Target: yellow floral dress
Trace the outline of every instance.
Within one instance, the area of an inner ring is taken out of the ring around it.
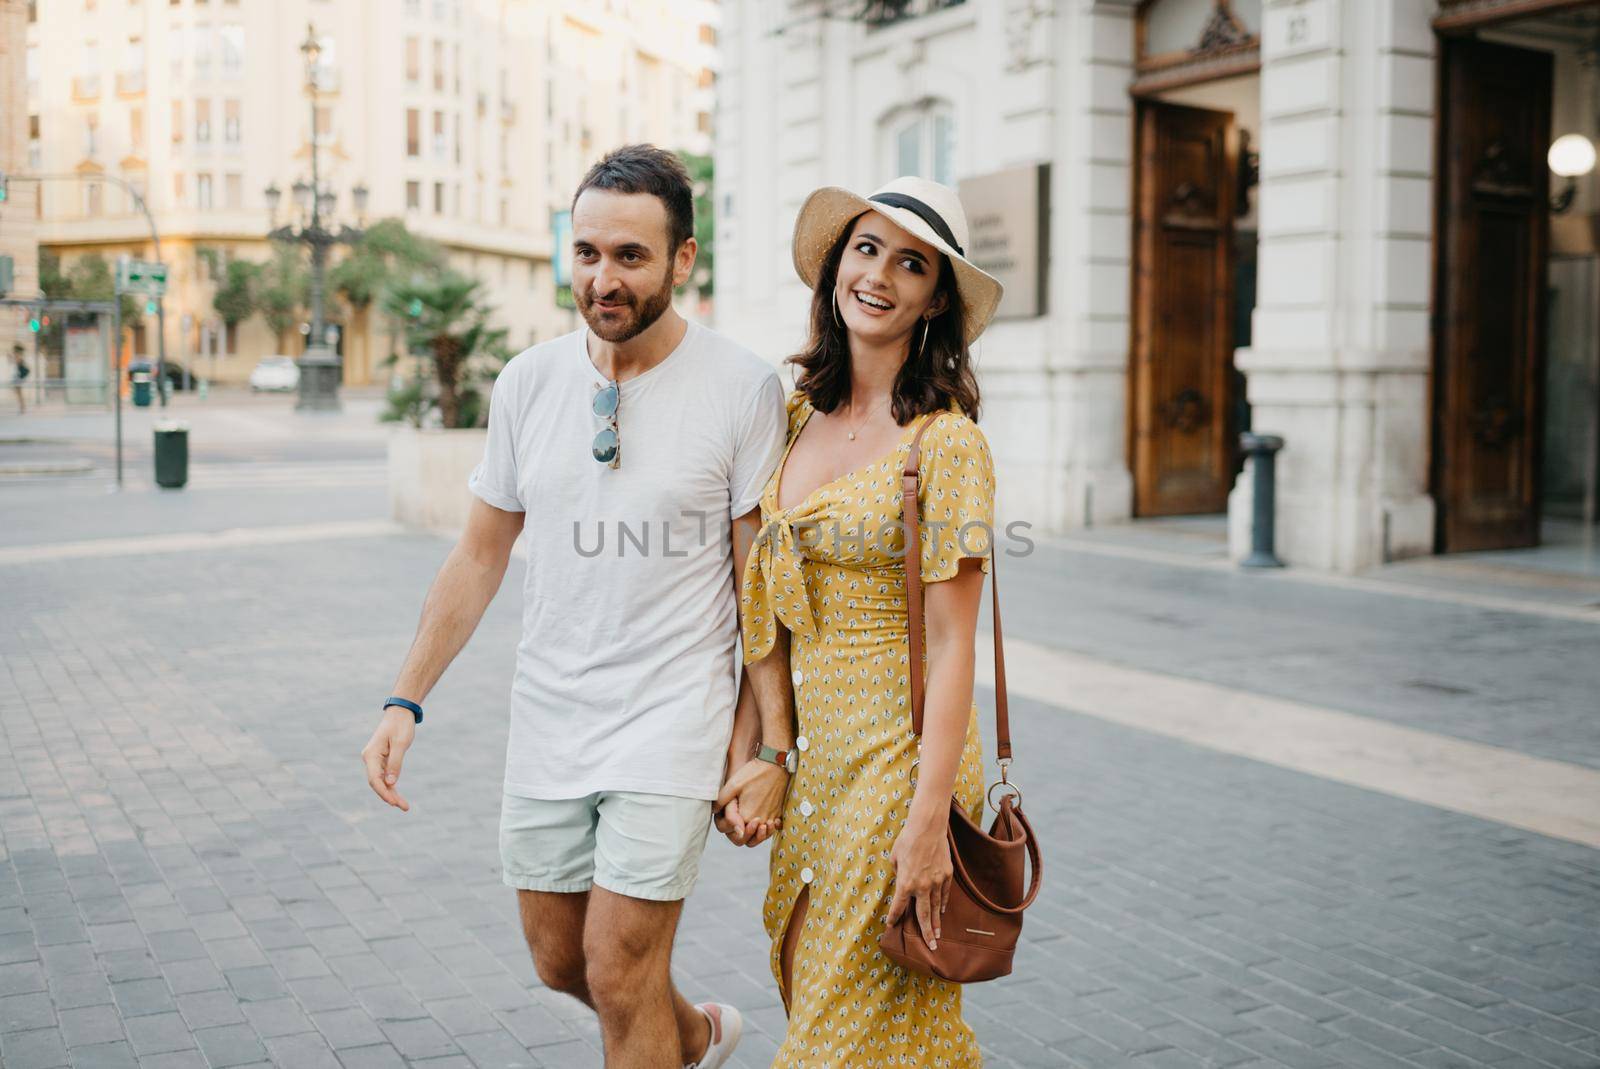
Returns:
[[[788,445],[761,498],[763,529],[745,566],[741,595],[746,663],[768,655],[780,623],[788,629],[797,714],[799,763],[784,804],[782,830],[773,842],[763,924],[772,941],[771,969],[782,989],[780,954],[791,915],[803,891],[809,898],[793,960],[787,1030],[775,1067],[978,1067],[982,1062],[976,1038],[961,1017],[961,986],[898,968],[878,948],[895,881],[890,850],[909,813],[919,744],[911,730],[900,473],[916,430],[924,419],[934,420],[923,437],[919,507],[923,521],[922,576],[927,583],[953,578],[963,556],[981,557],[987,573],[995,472],[987,442],[975,423],[955,408],[907,424],[895,452],[822,486],[788,510],[778,508],[778,489],[787,457],[813,409],[799,390],[789,397]],[[974,705],[955,786],[955,795],[974,818],[982,813],[983,769]]]

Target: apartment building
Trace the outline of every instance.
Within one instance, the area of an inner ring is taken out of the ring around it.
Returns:
[[[241,381],[262,355],[301,348],[298,332],[280,340],[258,316],[227,330],[211,303],[229,259],[266,260],[273,254],[265,233],[293,210],[288,196],[270,219],[264,189],[309,180],[314,128],[321,184],[335,195],[334,222],[357,225],[353,189],[366,187],[366,221],[395,216],[446,247],[454,266],[484,281],[486,297],[516,347],[569,329],[572,313],[556,304],[549,222],[590,160],[617,142],[648,139],[675,148],[708,151],[711,67],[706,31],[717,5],[623,2],[585,4],[529,0],[55,0],[27,5],[27,162],[34,173],[119,176],[141,193],[151,212],[171,278],[165,307],[167,355],[216,382]],[[38,241],[68,260],[83,253],[153,255],[148,223],[125,192],[107,182],[63,180],[45,182],[38,211]],[[340,326],[347,385],[381,380],[397,341],[377,310],[351,310],[334,300],[328,318]],[[318,47],[312,95],[302,48],[312,26]],[[153,321],[130,332],[135,351],[153,352]]]

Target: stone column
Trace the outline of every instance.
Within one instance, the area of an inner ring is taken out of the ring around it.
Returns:
[[[1247,379],[1254,429],[1288,439],[1278,459],[1278,552],[1288,563],[1348,572],[1433,550],[1434,505],[1427,492],[1435,58],[1431,0],[1269,0],[1264,15],[1261,86],[1262,104],[1260,268],[1252,347],[1235,355]],[[1250,498],[1248,469],[1230,496],[1230,543],[1236,557],[1247,551]]]
[[[1038,483],[1046,492],[1033,508],[1051,530],[1125,521],[1131,514],[1132,482],[1125,453],[1131,259],[1129,218],[1132,148],[1132,106],[1127,89],[1133,78],[1133,0],[1075,0],[1058,5],[1054,29],[1056,101],[1051,190],[1049,315],[1043,388],[1039,395],[1045,450]]]

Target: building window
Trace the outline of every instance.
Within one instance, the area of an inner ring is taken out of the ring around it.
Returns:
[[[441,181],[433,183],[433,210],[435,214],[442,215],[445,211],[445,184]]]
[[[409,107],[406,111],[406,131],[407,157],[416,158],[420,156],[420,114],[418,109]]]
[[[238,355],[238,322],[224,322],[224,341],[226,354],[230,356]]]
[[[435,91],[440,92],[444,91],[446,83],[445,58],[444,42],[435,39],[432,43],[433,77],[433,87]]]
[[[186,196],[185,177],[182,172],[175,172],[173,176],[173,202],[174,206],[180,207],[184,205]]]
[[[420,82],[420,40],[414,36],[408,36],[405,42],[405,79],[408,85],[415,86]]]
[[[185,128],[183,102],[179,100],[172,100],[171,138],[173,145],[181,145],[184,140],[184,132]]]
[[[208,78],[211,72],[212,54],[212,37],[211,26],[204,24],[195,25],[193,33],[195,78],[200,79]]]
[[[84,183],[84,214],[89,217],[99,217],[103,212],[103,183],[96,181]]]
[[[135,107],[129,110],[129,132],[130,148],[133,155],[141,155],[144,139],[143,108]]]
[[[405,206],[407,210],[420,210],[421,204],[421,182],[414,180],[408,180],[405,185]]]
[[[946,111],[927,111],[903,120],[893,127],[892,165],[895,175],[916,175],[947,185],[955,185],[954,142],[954,121]]]
[[[437,110],[433,114],[433,154],[436,159],[445,159],[447,155],[447,147],[445,125],[445,113]]]
[[[195,103],[195,141],[198,146],[208,146],[211,141],[211,128],[210,121],[211,115],[209,99],[197,99]]]
[[[220,28],[218,36],[221,53],[222,73],[225,78],[234,79],[240,77],[243,71],[245,54],[244,47],[244,27],[236,25],[231,25]]]
[[[459,113],[453,114],[452,118],[454,137],[454,162],[459,165],[462,161],[462,152],[461,117]]]
[[[510,225],[509,199],[501,197],[499,203],[499,225],[503,227]]]
[[[227,99],[224,105],[224,140],[230,146],[237,146],[241,144],[242,137],[241,122],[241,102],[237,99]]]
[[[85,118],[83,149],[84,156],[89,159],[96,158],[99,146],[98,139],[98,116],[90,112]],[[98,185],[98,183],[90,183],[90,185]]]
[[[409,17],[419,17],[421,13],[421,0],[405,0],[405,14]]]
[[[205,173],[196,175],[196,207],[201,210],[209,210],[213,207],[212,188],[212,175]]]
[[[28,152],[29,168],[35,170],[42,169],[42,148],[40,115],[34,114],[29,116],[29,137]]]
[[[229,210],[240,210],[242,206],[242,175],[235,173],[225,175],[225,207]]]
[[[170,59],[170,77],[175,81],[182,80],[186,43],[186,28],[181,25],[174,25],[168,29],[168,47]]]
[[[462,90],[461,61],[461,47],[458,43],[453,48],[453,60],[452,67],[454,92],[458,97]]]
[[[315,110],[315,118],[317,129],[317,140],[319,144],[331,144],[334,140],[334,135],[331,106],[325,105],[318,105]]]

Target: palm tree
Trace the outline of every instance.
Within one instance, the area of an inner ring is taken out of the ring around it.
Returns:
[[[407,323],[413,341],[430,352],[438,391],[437,401],[445,428],[472,426],[476,421],[476,405],[464,406],[468,391],[464,390],[471,363],[478,357],[502,357],[507,330],[488,326],[490,308],[477,302],[482,283],[448,269],[434,276],[415,274],[409,281],[392,283],[383,293],[383,311]]]

